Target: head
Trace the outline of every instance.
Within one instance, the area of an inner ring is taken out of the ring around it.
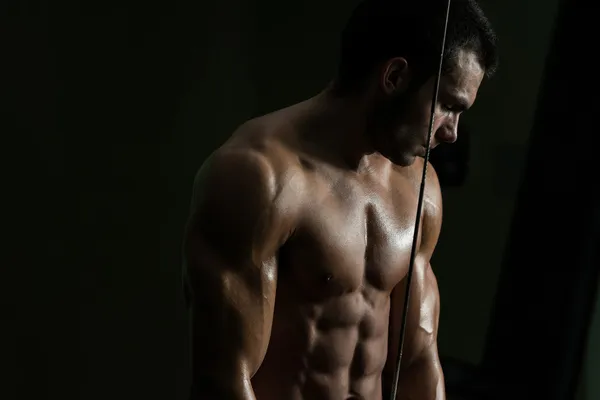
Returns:
[[[435,80],[438,71],[447,0],[364,0],[354,11],[342,35],[341,57],[334,90],[338,96],[358,96],[365,100],[368,124],[367,133],[374,149],[399,165],[410,165],[417,156],[425,155]],[[433,129],[432,148],[442,142],[452,143],[457,140],[457,127],[461,114],[472,106],[483,79],[492,76],[497,66],[496,38],[489,22],[475,0],[453,0],[450,9],[445,48]]]

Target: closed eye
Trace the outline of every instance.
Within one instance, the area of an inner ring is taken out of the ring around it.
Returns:
[[[459,103],[454,105],[444,104],[442,105],[442,109],[445,111],[455,113],[461,113],[467,110],[468,106],[467,105],[462,103]]]

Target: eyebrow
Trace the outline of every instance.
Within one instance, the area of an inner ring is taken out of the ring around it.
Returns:
[[[470,107],[469,103],[466,97],[465,97],[461,95],[452,95],[453,98],[456,103],[456,108],[457,108],[461,111],[467,111]]]

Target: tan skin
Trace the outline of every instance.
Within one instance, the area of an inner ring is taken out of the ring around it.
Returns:
[[[305,102],[246,123],[204,164],[197,176],[185,242],[186,280],[192,316],[193,364],[192,400],[345,400],[350,399],[379,400],[388,397],[396,359],[401,318],[422,167],[433,84],[433,78],[412,94],[403,112],[382,114],[394,100],[406,93],[413,74],[406,59],[396,58],[381,65],[358,96],[341,99],[326,91]],[[438,240],[442,217],[442,202],[437,176],[431,167],[426,186],[422,223],[412,285],[403,362],[397,399],[445,400],[444,381],[437,350],[439,295],[436,280],[429,261]],[[473,104],[484,73],[473,54],[461,50],[455,68],[441,80],[432,145],[455,141],[459,114]],[[372,115],[380,116],[374,125]]]

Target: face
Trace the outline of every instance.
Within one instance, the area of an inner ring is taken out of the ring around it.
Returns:
[[[371,129],[376,150],[396,164],[406,166],[411,165],[417,156],[425,156],[431,113],[435,76],[431,78],[418,88],[411,88],[410,83],[411,76],[409,64],[403,59],[395,59],[387,63],[381,81],[381,95],[373,108],[371,118]],[[457,140],[457,128],[461,114],[472,106],[484,76],[484,72],[474,53],[469,51],[459,51],[453,70],[441,77],[434,117],[433,133],[431,143],[432,148],[443,142],[452,143]]]

